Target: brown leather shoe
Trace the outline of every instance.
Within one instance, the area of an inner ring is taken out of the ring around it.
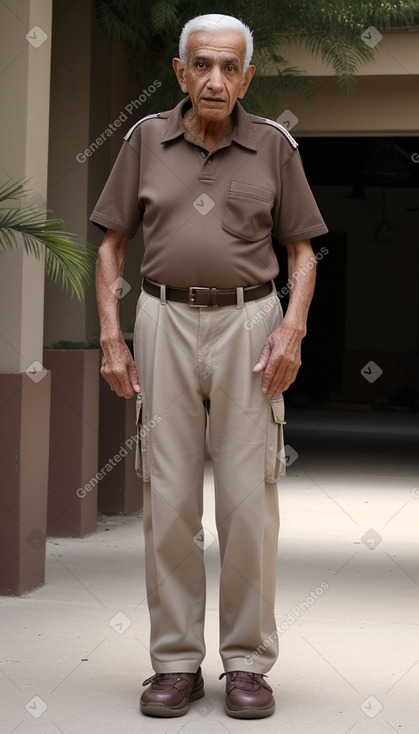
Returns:
[[[228,715],[235,718],[248,719],[267,717],[273,714],[275,710],[275,702],[272,689],[264,680],[264,674],[249,673],[242,671],[236,671],[221,674],[220,680],[226,675],[226,703],[225,710]]]
[[[204,683],[200,667],[197,672],[193,674],[189,673],[170,673],[166,674],[158,673],[144,681],[142,685],[150,684],[148,688],[142,693],[140,704],[141,712],[146,715],[162,717],[176,717],[181,716],[187,713],[189,709],[189,702],[201,698],[204,694]]]

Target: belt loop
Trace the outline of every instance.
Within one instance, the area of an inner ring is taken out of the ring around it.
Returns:
[[[166,292],[166,285],[162,284],[160,284],[160,301],[161,305],[167,305]]]
[[[237,288],[236,289],[236,296],[237,300],[236,309],[240,309],[244,308],[244,291],[243,287],[239,287]]]

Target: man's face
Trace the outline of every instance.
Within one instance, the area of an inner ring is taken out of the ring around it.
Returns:
[[[186,68],[183,68],[179,59],[173,59],[173,65],[182,91],[189,94],[194,109],[201,118],[207,121],[220,122],[231,114],[237,99],[244,97],[255,70],[255,66],[250,66],[244,75],[244,64],[246,49],[245,39],[239,31],[212,33],[198,31],[191,34],[188,39]]]

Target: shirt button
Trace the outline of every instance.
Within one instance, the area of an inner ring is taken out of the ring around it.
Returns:
[[[201,150],[200,153],[201,157],[206,158],[207,156],[206,152],[203,150]]]

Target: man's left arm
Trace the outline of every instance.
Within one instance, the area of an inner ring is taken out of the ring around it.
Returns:
[[[294,382],[301,364],[301,343],[306,333],[308,310],[314,293],[316,266],[317,262],[309,240],[303,240],[286,245],[288,253],[288,280],[291,284],[288,308],[281,324],[268,338],[253,371],[258,372],[264,371],[261,387],[268,399],[278,396],[283,392]]]

